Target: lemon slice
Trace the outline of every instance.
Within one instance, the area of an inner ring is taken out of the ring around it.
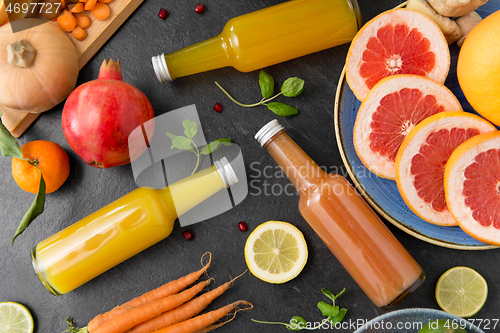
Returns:
[[[287,282],[294,278],[301,272],[307,261],[308,255],[307,245],[301,231],[291,224],[286,222],[276,221],[268,221],[258,226],[249,236],[245,245],[245,259],[248,267],[251,273],[258,278],[266,282],[278,284]]]
[[[462,317],[470,317],[477,313],[483,306],[487,298],[488,288],[485,279],[477,272],[471,268],[458,266],[450,269],[443,274],[439,279],[436,286],[436,299],[439,306],[446,312]]]
[[[24,306],[18,303],[12,302],[0,302],[0,333],[32,333],[34,329],[33,319],[29,310]]]

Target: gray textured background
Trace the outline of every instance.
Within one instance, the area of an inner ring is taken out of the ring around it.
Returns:
[[[66,328],[64,318],[71,315],[79,326],[83,326],[96,315],[166,282],[199,268],[199,259],[205,251],[213,252],[213,262],[208,272],[218,285],[246,270],[243,249],[247,236],[259,224],[271,219],[288,221],[296,225],[304,234],[309,247],[309,260],[303,272],[295,279],[283,285],[268,284],[247,273],[209,307],[213,309],[239,299],[250,301],[256,306],[252,311],[240,313],[233,322],[221,328],[219,332],[285,332],[286,328],[252,323],[249,318],[274,321],[288,321],[292,316],[301,315],[312,322],[323,319],[315,304],[319,301],[326,301],[319,289],[327,288],[337,292],[345,287],[346,291],[336,304],[348,308],[347,321],[367,320],[384,313],[373,305],[302,218],[297,209],[298,197],[255,195],[257,190],[251,187],[249,195],[238,207],[217,217],[190,227],[196,238],[188,243],[181,237],[184,230],[177,224],[168,238],[105,273],[67,295],[56,297],[48,293],[33,274],[29,252],[35,244],[134,189],[135,185],[130,165],[102,171],[86,165],[68,146],[61,129],[61,104],[41,116],[19,140],[21,144],[34,140],[45,139],[59,143],[69,154],[71,169],[69,178],[60,190],[47,196],[45,212],[10,246],[11,236],[34,197],[17,187],[11,175],[10,158],[0,158],[0,221],[2,228],[0,239],[0,301],[15,301],[25,304],[33,313],[37,333],[61,332]],[[252,137],[258,129],[275,117],[266,107],[247,109],[236,106],[225,97],[212,81],[216,80],[243,102],[260,101],[260,91],[257,84],[258,72],[242,73],[230,68],[203,73],[160,85],[154,75],[150,60],[151,56],[166,52],[170,52],[217,35],[230,18],[282,2],[278,0],[233,1],[205,0],[206,12],[200,16],[193,11],[196,1],[149,0],[144,2],[116,33],[81,71],[77,85],[96,78],[102,61],[106,58],[121,59],[124,80],[142,90],[150,100],[157,115],[191,104],[196,104],[207,140],[229,137],[242,148],[249,180],[287,185],[288,179],[258,177],[259,170],[268,165],[276,165],[268,154]],[[267,72],[279,83],[291,76],[303,78],[306,82],[303,94],[289,102],[300,110],[299,116],[279,119],[290,135],[320,166],[342,167],[333,127],[333,109],[335,92],[348,48],[344,45],[267,68]],[[463,265],[477,269],[489,283],[489,296],[485,307],[473,318],[492,319],[499,318],[499,277],[498,250],[480,251],[466,251],[447,249],[423,242],[389,225],[396,236],[422,266],[427,275],[426,281],[416,293],[396,308],[423,307],[438,309],[434,295],[435,284],[442,273],[454,266]],[[387,1],[359,0],[365,22],[380,12],[400,4],[395,0]],[[165,7],[171,14],[164,22],[156,16],[160,7]],[[249,228],[245,234],[238,230],[237,223],[245,220]],[[211,110],[216,101],[225,107],[221,115]],[[260,163],[259,167],[251,167],[252,162]]]

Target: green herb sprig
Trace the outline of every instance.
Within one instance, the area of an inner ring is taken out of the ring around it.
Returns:
[[[278,116],[290,116],[298,113],[297,109],[289,105],[279,102],[269,102],[281,95],[288,97],[296,97],[302,93],[304,85],[304,80],[294,77],[288,78],[282,85],[280,93],[273,96],[274,90],[274,79],[268,74],[262,70],[259,72],[259,84],[263,98],[259,102],[252,104],[244,104],[237,101],[225,90],[216,82],[214,83],[235,103],[243,107],[253,107],[261,105],[264,105]]]
[[[195,173],[198,168],[200,160],[200,155],[208,155],[218,149],[221,145],[230,146],[231,144],[231,138],[222,138],[211,142],[206,146],[200,150],[198,148],[193,140],[194,137],[197,133],[198,129],[196,123],[186,118],[183,122],[184,132],[185,136],[178,136],[168,132],[166,132],[166,135],[171,138],[172,142],[171,149],[175,149],[175,148],[192,152],[196,155],[197,161],[194,169],[191,174],[191,175]]]
[[[311,330],[315,330],[321,328],[324,324],[329,322],[333,328],[337,323],[341,322],[347,313],[347,309],[341,308],[335,305],[335,300],[341,295],[345,292],[345,287],[341,292],[336,295],[330,292],[330,290],[324,288],[321,289],[322,293],[332,301],[331,305],[325,302],[321,301],[317,303],[317,306],[323,315],[327,317],[321,322],[317,325],[312,327],[308,327],[308,323],[303,317],[297,316],[292,317],[289,323],[260,321],[259,320],[251,319],[253,321],[259,323],[284,325],[287,329],[292,331]]]
[[[36,161],[31,161],[23,156],[22,152],[17,140],[4,125],[0,119],[0,149],[2,156],[8,156],[26,160],[29,163],[39,170],[41,175],[38,193],[30,207],[23,217],[12,239],[12,246],[15,240],[44,210],[46,190],[46,185],[41,171],[38,167]],[[2,114],[0,109],[0,118]]]

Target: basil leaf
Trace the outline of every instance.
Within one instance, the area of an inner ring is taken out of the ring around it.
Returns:
[[[300,79],[296,77],[291,77],[293,78],[288,78],[283,84],[281,90],[284,96],[289,97],[295,97],[301,94],[303,90],[304,84],[304,80]]]
[[[317,306],[324,316],[330,317],[334,317],[338,315],[339,311],[339,307],[337,306],[333,306],[324,302],[318,302]]]
[[[208,155],[213,152],[217,150],[220,146],[220,145],[231,146],[231,139],[229,138],[222,138],[213,141],[203,148],[200,152],[205,155]]]
[[[8,129],[4,125],[0,119],[0,151],[3,156],[8,156],[15,157],[23,159],[24,158],[21,150],[16,138],[12,136]],[[1,110],[0,115],[1,117]]]
[[[291,319],[289,324],[286,324],[286,328],[289,330],[294,331],[300,331],[307,326],[307,321],[303,318],[299,316],[295,316]]]
[[[278,116],[289,116],[294,115],[298,113],[298,110],[295,108],[280,102],[272,102],[267,104],[267,107]]]
[[[259,74],[259,84],[263,98],[267,98],[271,97],[274,91],[274,79],[268,74],[262,70],[261,70]]]
[[[192,138],[196,135],[197,131],[197,125],[195,122],[188,120],[190,119],[185,119],[183,122],[184,132],[187,138]]]
[[[40,176],[41,174],[39,189],[37,194],[33,202],[28,210],[25,214],[18,227],[12,240],[12,246],[15,240],[31,223],[34,220],[44,211],[45,198],[46,192],[46,185],[42,174],[40,168],[36,167],[40,172]]]

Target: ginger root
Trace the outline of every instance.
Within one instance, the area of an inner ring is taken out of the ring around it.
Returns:
[[[448,17],[459,17],[468,14],[487,2],[487,0],[428,0],[429,3],[435,11],[441,15]]]
[[[473,11],[471,13],[467,14],[456,19],[455,21],[461,29],[462,31],[462,36],[457,42],[457,46],[461,47],[465,39],[469,33],[482,19],[477,12]]]

